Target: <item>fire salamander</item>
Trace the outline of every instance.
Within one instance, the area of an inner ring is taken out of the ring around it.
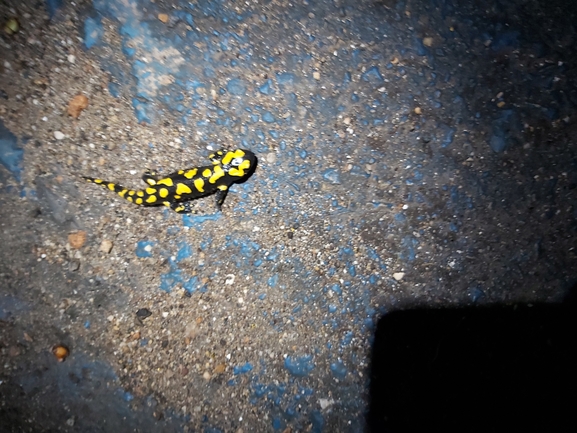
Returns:
[[[221,206],[227,194],[229,188],[232,184],[243,182],[250,177],[257,163],[257,157],[250,150],[237,149],[232,151],[219,150],[209,156],[212,165],[180,170],[162,178],[158,178],[153,172],[147,170],[142,177],[143,181],[149,185],[146,189],[137,191],[98,178],[84,177],[86,181],[101,185],[129,201],[138,205],[149,206],[165,205],[178,213],[194,213],[191,201],[208,195],[215,194],[217,211],[221,211]]]

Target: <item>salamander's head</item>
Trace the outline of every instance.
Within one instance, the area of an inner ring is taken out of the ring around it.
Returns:
[[[240,181],[247,179],[252,173],[256,167],[257,161],[255,154],[248,150],[242,149],[235,149],[237,150],[226,151],[221,158],[220,163],[224,172],[230,176],[236,178]]]

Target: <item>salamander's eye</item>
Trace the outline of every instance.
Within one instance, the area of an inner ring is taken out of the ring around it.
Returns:
[[[244,159],[240,157],[236,157],[238,158],[234,158],[231,162],[231,165],[234,166],[239,166],[244,160]]]

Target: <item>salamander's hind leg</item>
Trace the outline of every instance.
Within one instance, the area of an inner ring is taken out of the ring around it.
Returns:
[[[151,186],[155,186],[158,180],[156,172],[155,172],[148,169],[143,173],[142,178],[142,180],[146,183]]]
[[[180,214],[194,214],[198,213],[198,209],[194,209],[194,204],[190,201],[186,202],[174,203],[170,203],[166,202],[169,207],[174,211]]]
[[[223,185],[218,187],[219,188],[216,193],[215,196],[215,201],[216,207],[218,211],[221,211],[221,207],[226,197],[228,192],[228,187],[225,185]]]

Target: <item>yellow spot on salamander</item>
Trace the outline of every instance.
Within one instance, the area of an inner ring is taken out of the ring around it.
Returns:
[[[181,175],[185,172],[183,170],[179,170],[177,173],[180,175]]]
[[[104,182],[102,179],[94,179],[94,183],[101,184]]]
[[[168,207],[172,206],[171,205],[171,203],[167,201],[164,201],[163,204],[164,205]]]
[[[212,173],[210,169],[206,169],[202,172],[202,176],[207,178],[211,176],[212,174]]]
[[[214,174],[210,177],[209,182],[212,184],[214,184],[217,180],[223,176],[224,176],[224,172],[222,168],[218,165],[214,167]]]
[[[181,205],[181,206],[178,207],[173,210],[176,212],[180,212],[184,210],[185,208],[185,207]]]
[[[146,188],[146,190],[145,190],[147,194],[151,195],[156,193],[156,189],[154,188]]]
[[[163,198],[165,198],[169,195],[169,191],[165,188],[160,188],[158,192],[159,196]]]
[[[238,177],[242,177],[246,174],[244,170],[250,168],[250,162],[249,160],[245,160],[237,167],[239,168],[231,168],[228,173],[232,176]]]
[[[138,191],[137,194],[138,197],[144,197],[144,192],[142,191]]]
[[[181,196],[179,195],[174,195],[174,199],[178,199],[176,200],[181,199]]]
[[[196,189],[200,192],[204,192],[204,183],[203,179],[195,179],[194,181],[194,185]]]
[[[192,193],[192,190],[186,185],[182,183],[177,183],[176,189],[176,193],[177,195],[190,194]]]
[[[226,185],[219,185],[217,188],[222,191],[224,191],[228,189],[228,186]]]
[[[139,197],[139,199],[138,197],[135,201],[136,204],[141,205],[143,203],[143,199]]]
[[[245,170],[250,168],[250,162],[249,160],[245,160],[239,165],[239,169],[243,169]]]
[[[128,192],[129,196],[134,196],[136,192],[137,191],[131,190]]]
[[[115,187],[115,184],[113,183],[109,183],[107,186],[109,190],[114,191]]]
[[[169,187],[174,185],[173,180],[170,178],[163,178],[156,183],[159,185],[164,185],[169,186]]]
[[[240,149],[237,149],[237,150],[233,152],[229,152],[224,156],[222,160],[222,164],[227,165],[225,164],[230,164],[231,161],[236,158],[241,158],[245,156],[245,152]]]
[[[124,197],[127,192],[127,190],[125,189],[121,190],[123,191],[118,192],[118,194],[119,196],[124,198]]]
[[[234,156],[233,152],[227,152],[225,156],[222,159],[222,164],[226,165],[230,163],[234,157]]]
[[[130,197],[126,197],[127,200],[131,202],[133,202],[133,198],[129,196]]]
[[[148,203],[155,203],[157,201],[157,197],[154,195],[152,195],[150,196],[146,199],[147,204]]]
[[[196,175],[198,170],[195,167],[194,169],[188,170],[184,175],[187,179],[191,179],[192,178]]]

